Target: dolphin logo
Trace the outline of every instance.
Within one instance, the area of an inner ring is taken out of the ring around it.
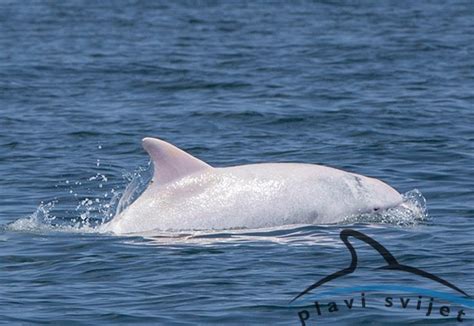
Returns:
[[[311,285],[292,299],[290,303],[324,284],[343,276],[348,275],[354,272],[357,266],[357,255],[356,251],[348,239],[349,237],[353,237],[362,241],[370,245],[374,249],[383,257],[387,264],[377,269],[392,270],[396,270],[410,273],[432,280],[460,293],[469,298],[471,298],[467,293],[451,283],[435,275],[417,268],[399,263],[396,259],[385,247],[375,240],[368,236],[358,231],[351,229],[343,229],[340,234],[341,239],[351,254],[351,262],[349,266],[325,277]]]

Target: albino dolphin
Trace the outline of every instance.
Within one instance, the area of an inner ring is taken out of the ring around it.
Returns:
[[[120,234],[153,231],[230,229],[237,228],[256,228],[295,224],[335,223],[351,216],[381,211],[400,205],[403,197],[394,189],[380,180],[320,165],[289,163],[271,163],[253,164],[221,168],[213,167],[168,143],[154,138],[143,138],[143,146],[150,156],[154,166],[153,177],[143,194],[133,203],[104,226],[105,231]]]

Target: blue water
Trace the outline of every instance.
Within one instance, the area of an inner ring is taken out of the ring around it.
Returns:
[[[465,309],[464,323],[457,322],[454,311],[446,318],[437,313],[427,316],[413,307],[385,307],[381,300],[391,292],[366,293],[369,308],[343,309],[317,317],[313,301],[341,301],[348,296],[337,291],[349,287],[395,285],[459,295],[445,287],[407,273],[375,270],[385,264],[382,258],[366,244],[351,238],[360,259],[357,271],[331,283],[290,304],[290,300],[314,282],[349,265],[351,255],[338,237],[344,227],[359,230],[383,244],[401,262],[440,276],[474,296],[474,106],[474,5],[470,0],[443,2],[309,2],[262,4],[223,2],[184,2],[175,5],[133,1],[101,2],[71,1],[0,1],[0,322],[4,324],[231,324],[301,324],[297,313],[306,308],[310,313],[309,325],[382,325],[473,324],[473,307],[448,301],[452,311]],[[360,219],[333,225],[296,226],[257,230],[197,231],[127,237],[99,233],[96,226],[113,217],[126,186],[138,194],[145,186],[151,170],[139,140],[152,135],[169,141],[216,167],[249,163],[287,161],[323,164],[379,178],[404,193],[414,194],[421,206],[425,198],[428,214],[414,218]],[[332,299],[321,295],[335,290]],[[352,294],[359,303],[361,293]]]

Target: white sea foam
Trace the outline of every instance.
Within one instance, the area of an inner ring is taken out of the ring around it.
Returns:
[[[342,224],[355,223],[389,224],[401,226],[406,226],[415,225],[427,219],[428,217],[428,213],[425,199],[422,194],[418,189],[414,189],[403,194],[403,203],[400,205],[380,213],[366,214],[360,214],[362,215],[348,217],[341,222]]]

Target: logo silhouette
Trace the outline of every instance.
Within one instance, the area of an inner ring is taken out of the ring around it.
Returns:
[[[290,302],[291,303],[302,296],[324,284],[343,276],[348,275],[354,272],[357,266],[357,255],[356,251],[347,238],[353,237],[362,241],[368,244],[380,254],[384,259],[387,265],[377,268],[379,269],[390,270],[396,270],[410,273],[432,280],[460,293],[467,297],[471,298],[468,294],[453,284],[437,276],[417,268],[399,263],[393,255],[383,246],[378,242],[370,237],[362,233],[352,229],[343,229],[340,234],[340,238],[351,253],[351,262],[348,267],[327,276],[316,282],[294,297]]]

